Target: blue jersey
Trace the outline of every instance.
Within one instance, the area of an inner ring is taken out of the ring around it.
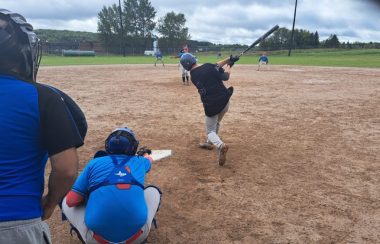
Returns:
[[[92,159],[87,165],[74,184],[73,191],[77,192],[85,197],[88,197],[85,215],[85,222],[87,227],[107,240],[115,242],[125,241],[138,232],[146,222],[147,218],[147,207],[145,201],[143,189],[137,185],[131,185],[130,188],[121,189],[114,185],[108,185],[97,188],[96,187],[107,179],[110,174],[114,169],[114,165],[110,156],[106,156]],[[145,177],[146,173],[150,171],[151,165],[150,161],[144,157],[138,156],[115,155],[117,160],[121,161],[128,157],[128,161],[124,164],[130,171],[134,179],[138,181],[141,185],[144,185]],[[96,188],[94,191],[91,191],[92,188]]]
[[[264,55],[260,56],[259,61],[259,62],[263,62],[268,63],[268,61],[269,61],[267,56]]]
[[[162,59],[163,57],[162,53],[160,52],[156,52],[155,55],[157,59]]]
[[[0,188],[0,221],[25,220],[42,216],[41,199],[44,188],[44,171],[48,156],[53,155],[69,148],[81,146],[83,142],[74,122],[64,102],[59,95],[50,88],[39,84],[21,81],[10,76],[0,75]]]

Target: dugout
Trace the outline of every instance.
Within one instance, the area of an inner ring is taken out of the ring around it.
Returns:
[[[87,56],[85,57],[91,56],[95,56],[95,51],[89,51],[73,50],[62,50],[62,56]]]

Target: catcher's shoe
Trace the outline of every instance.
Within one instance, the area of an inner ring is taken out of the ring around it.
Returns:
[[[219,149],[218,147],[218,162],[220,166],[223,166],[225,164],[226,160],[226,155],[229,148],[227,144],[223,143],[220,147]]]
[[[203,149],[211,150],[215,147],[214,146],[212,143],[206,142],[201,142],[203,143],[199,143],[199,147]]]

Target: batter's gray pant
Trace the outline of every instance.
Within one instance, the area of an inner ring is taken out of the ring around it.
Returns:
[[[218,149],[223,143],[223,142],[219,136],[218,134],[220,126],[220,123],[229,108],[229,101],[227,104],[220,113],[211,117],[207,116],[205,116],[205,120],[207,137],[207,142],[214,144]]]
[[[42,221],[41,222],[41,218],[33,218],[35,219],[25,220],[10,221],[0,222],[0,243],[8,243],[37,244],[35,243],[42,244],[51,244],[51,237],[50,233],[49,228],[46,222]]]

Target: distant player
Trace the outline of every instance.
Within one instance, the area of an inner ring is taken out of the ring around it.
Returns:
[[[164,64],[163,57],[162,53],[159,51],[158,51],[154,54],[156,58],[154,65],[155,66],[157,65],[155,64],[159,61],[161,62],[163,66],[165,66]]]
[[[260,68],[262,65],[268,65],[269,61],[268,56],[267,58],[267,53],[265,52],[263,52],[261,56],[260,55],[258,62],[259,60],[258,69],[257,68],[258,72]]]
[[[180,71],[181,69],[181,74],[183,85],[190,85],[189,80],[190,72],[185,69],[182,65],[183,64],[179,63]],[[181,58],[183,54],[188,53],[189,51],[188,47],[186,44],[180,51],[178,54],[178,58]]]

